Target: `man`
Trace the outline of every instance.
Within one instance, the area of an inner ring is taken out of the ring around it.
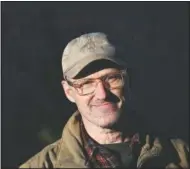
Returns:
[[[68,43],[63,53],[62,59],[63,77],[62,86],[67,97],[71,102],[75,103],[78,109],[68,121],[63,130],[62,138],[56,142],[48,146],[21,166],[21,168],[114,168],[118,167],[135,168],[153,168],[157,167],[170,168],[189,168],[188,159],[189,146],[180,139],[168,139],[162,136],[161,137],[153,136],[141,130],[140,123],[134,120],[134,116],[128,109],[129,88],[127,74],[126,63],[121,60],[119,51],[108,39],[106,35],[102,33],[89,33],[81,36]]]

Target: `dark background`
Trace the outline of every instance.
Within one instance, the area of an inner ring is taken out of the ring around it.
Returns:
[[[125,58],[131,71],[131,82],[135,111],[147,119],[154,130],[166,133],[170,136],[179,136],[185,139],[188,138],[189,111],[188,106],[189,102],[188,98],[189,84],[188,76],[189,60],[189,31],[188,4],[185,2],[122,2],[118,3],[114,2],[1,2],[2,18],[2,63],[2,166],[5,167],[17,166],[39,151],[46,145],[52,142],[61,136],[62,129],[67,119],[71,115],[75,108],[65,97],[60,83],[62,78],[61,61],[61,57],[63,49],[69,40],[86,32],[99,31],[104,32],[118,38],[123,45],[122,48],[126,50]]]

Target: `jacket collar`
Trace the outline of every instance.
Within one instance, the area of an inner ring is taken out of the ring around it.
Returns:
[[[63,130],[61,141],[59,154],[58,154],[56,167],[62,168],[66,168],[70,167],[75,168],[86,168],[85,163],[85,158],[82,147],[84,146],[82,140],[80,129],[80,115],[78,111],[76,111],[70,118],[66,124]]]

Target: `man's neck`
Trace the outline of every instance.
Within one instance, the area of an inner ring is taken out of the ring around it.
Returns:
[[[84,126],[89,136],[93,139],[100,144],[110,144],[126,142],[130,139],[129,138],[124,136],[123,132],[115,130],[104,128],[97,126],[88,121],[89,120],[83,119]]]

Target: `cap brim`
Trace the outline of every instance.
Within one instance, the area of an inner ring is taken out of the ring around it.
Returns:
[[[84,59],[81,60],[73,65],[73,67],[63,74],[69,78],[75,78],[73,77],[77,76],[77,74],[89,64],[95,61],[100,60],[107,60],[112,62],[120,66],[126,67],[124,66],[126,66],[125,62],[119,59],[107,57],[108,56],[96,55],[96,57],[92,56],[89,56]]]

